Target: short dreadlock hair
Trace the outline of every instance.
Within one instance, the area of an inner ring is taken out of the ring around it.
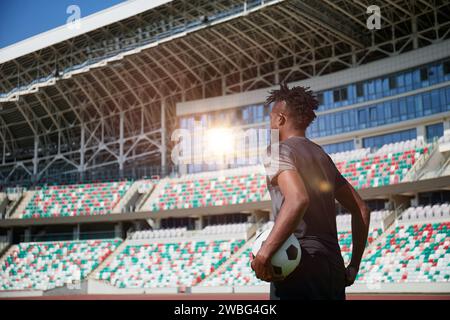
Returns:
[[[276,90],[271,90],[266,100],[265,105],[282,101],[286,101],[286,106],[291,116],[295,117],[296,129],[306,129],[316,117],[315,111],[318,107],[319,103],[317,99],[313,94],[309,87],[295,86],[290,89],[286,83],[282,82],[280,85],[280,89]]]

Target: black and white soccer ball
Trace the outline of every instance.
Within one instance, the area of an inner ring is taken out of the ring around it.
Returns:
[[[286,277],[295,270],[295,268],[299,265],[301,257],[301,248],[298,240],[292,233],[289,238],[285,242],[273,256],[271,260],[275,275],[280,275]],[[252,258],[254,259],[264,242],[267,238],[271,230],[266,230],[258,235],[255,239],[254,243],[252,247]]]

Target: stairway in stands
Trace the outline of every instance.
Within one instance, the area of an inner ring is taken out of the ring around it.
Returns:
[[[22,197],[22,198],[13,212],[11,213],[10,218],[17,219],[21,218],[28,204],[31,200],[35,194],[36,191],[32,190],[30,191],[26,191]]]

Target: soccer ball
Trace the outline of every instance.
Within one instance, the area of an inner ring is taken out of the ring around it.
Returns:
[[[301,250],[299,242],[295,236],[292,233],[289,238],[285,242],[273,256],[271,261],[275,275],[280,275],[286,277],[295,270],[295,268],[299,265],[301,257]],[[267,238],[271,230],[266,230],[258,235],[255,240],[252,249],[252,259],[254,259],[264,242]]]

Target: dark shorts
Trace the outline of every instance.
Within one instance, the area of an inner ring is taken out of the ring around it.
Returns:
[[[270,296],[271,300],[287,300],[291,299],[300,300],[345,300],[345,268],[337,268],[330,263],[330,259],[324,255],[313,255],[302,249],[301,261],[299,265],[287,278],[282,281],[271,283],[270,292]]]

